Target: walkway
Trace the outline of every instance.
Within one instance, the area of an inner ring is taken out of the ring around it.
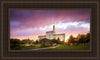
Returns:
[[[40,50],[44,49],[55,48],[61,46],[59,45],[51,47],[42,48],[34,49],[29,49],[32,50]]]

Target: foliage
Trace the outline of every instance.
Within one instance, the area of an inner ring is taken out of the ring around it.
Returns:
[[[50,40],[45,38],[43,40],[42,38],[39,42],[41,45],[45,47],[46,46],[50,43]]]
[[[11,48],[18,47],[19,47],[20,42],[21,43],[19,39],[10,39],[10,46]]]
[[[90,39],[90,33],[86,33],[88,34],[78,34],[78,36],[76,38],[71,35],[68,40],[68,44],[73,44],[78,43],[76,44],[83,43],[89,43]]]
[[[29,39],[25,39],[21,41],[21,44],[31,44],[32,42],[33,41]]]
[[[18,39],[10,39],[10,44],[20,44],[20,40]]]
[[[26,46],[25,45],[26,44],[32,44],[33,42],[33,41],[29,39],[25,39],[21,41],[20,39],[10,39],[10,45],[11,49],[20,49],[21,46]],[[23,45],[23,44],[24,44],[24,45]]]
[[[36,40],[35,44],[38,44],[39,42],[40,41]]]
[[[55,39],[50,40],[50,39],[45,38],[43,39],[38,40],[34,43],[39,44],[43,47],[53,46],[53,44],[60,44],[61,42],[59,38],[57,40]]]
[[[28,47],[34,46],[32,47],[35,48],[40,48],[53,46],[53,44],[60,44],[61,42],[59,38],[57,40],[55,39],[50,40],[50,39],[45,38],[43,39],[34,41],[34,43],[32,40],[28,39],[22,39],[24,40],[16,39],[10,39],[10,45],[11,43],[10,48],[15,50],[27,48],[30,49],[30,48],[27,47],[29,46],[24,45],[27,44],[32,44],[32,45]]]
[[[82,43],[89,43],[90,39],[90,33],[85,34],[87,35],[80,35],[79,39],[78,37],[79,41],[77,42]]]
[[[73,36],[71,35],[68,40],[68,43],[72,44],[73,43],[77,43],[77,42]]]
[[[19,40],[19,39],[10,39],[10,48],[14,50],[22,50],[22,49],[36,49],[36,48],[44,48],[44,47],[50,47],[50,46],[54,46],[55,43],[57,45],[57,44],[61,44],[61,46],[50,50],[86,50],[89,49],[89,45],[87,43],[89,43],[90,40],[90,33],[88,33],[83,35],[83,34],[80,34],[76,38],[71,35],[70,38],[68,39],[68,43],[60,41],[59,37],[58,39],[52,39],[51,41],[50,39],[44,38],[45,39],[37,40],[33,42],[32,40],[28,39]],[[22,44],[31,44],[32,43],[34,45],[26,46]],[[68,43],[70,44],[72,44],[72,45],[68,45]],[[86,43],[86,44],[83,44]],[[76,43],[78,43],[76,44]],[[80,44],[80,43],[82,43]],[[74,44],[74,45],[73,45]],[[78,45],[77,45],[78,44]]]
[[[59,38],[58,36],[57,43],[60,44],[62,43]]]
[[[90,33],[87,33],[85,39],[86,37],[86,41],[84,42],[89,43],[90,41]]]

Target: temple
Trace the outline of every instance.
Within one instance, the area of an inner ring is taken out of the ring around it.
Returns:
[[[65,39],[65,34],[56,34],[55,27],[55,25],[53,25],[53,31],[48,31],[47,30],[46,35],[38,36],[39,40],[44,38],[51,39],[58,39],[58,37],[60,41],[64,41]]]

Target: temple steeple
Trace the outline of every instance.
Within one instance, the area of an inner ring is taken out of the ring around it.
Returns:
[[[53,32],[56,33],[55,30],[55,25],[53,25]]]

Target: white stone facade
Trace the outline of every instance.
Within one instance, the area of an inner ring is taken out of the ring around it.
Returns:
[[[55,27],[54,25],[53,27],[53,31],[48,31],[47,30],[46,35],[38,36],[39,40],[44,38],[51,39],[58,39],[59,37],[60,41],[64,41],[65,39],[65,34],[56,34]]]

